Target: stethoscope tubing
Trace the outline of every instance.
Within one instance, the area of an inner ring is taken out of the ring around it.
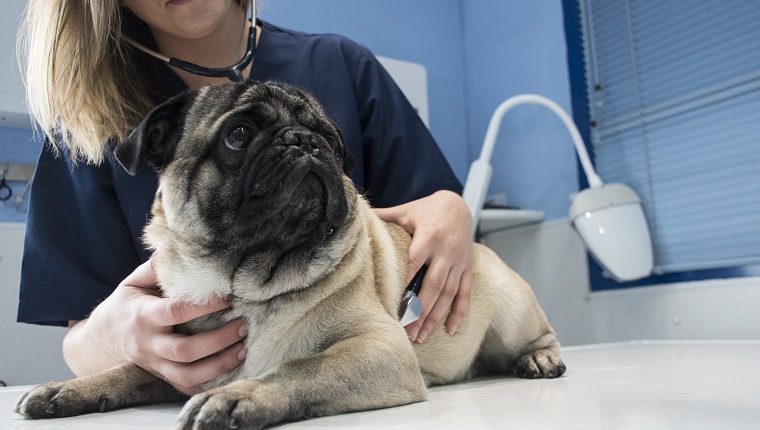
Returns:
[[[191,62],[178,59],[172,57],[168,57],[142,45],[129,37],[123,36],[127,43],[147,54],[164,62],[165,63],[193,74],[208,77],[225,77],[234,82],[240,82],[244,80],[243,72],[252,61],[255,55],[257,42],[256,29],[256,16],[255,1],[251,0],[251,12],[252,16],[249,31],[246,52],[241,60],[235,64],[227,67],[219,68],[211,68],[198,65]]]

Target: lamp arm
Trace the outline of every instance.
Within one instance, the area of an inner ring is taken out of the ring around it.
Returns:
[[[525,94],[509,98],[498,107],[491,118],[480,157],[472,163],[464,188],[463,197],[471,211],[473,220],[473,237],[477,232],[480,215],[490,181],[492,169],[490,162],[502,118],[513,107],[524,104],[537,104],[547,107],[560,118],[570,133],[577,153],[589,182],[590,188],[573,195],[570,211],[570,220],[589,251],[616,281],[629,281],[648,276],[653,269],[653,253],[649,231],[639,198],[633,190],[622,184],[604,185],[594,169],[579,131],[567,113],[553,101],[538,95]],[[585,216],[572,216],[581,213]]]
[[[596,173],[591,162],[583,140],[575,124],[566,112],[557,104],[551,100],[545,97],[533,94],[525,94],[512,97],[503,102],[496,110],[492,116],[489,125],[479,159],[489,162],[491,158],[501,123],[506,113],[513,108],[519,105],[528,104],[534,104],[546,107],[556,114],[562,121],[571,135],[575,148],[591,187],[599,186],[603,184],[601,179]]]
[[[490,161],[503,117],[510,110],[518,105],[529,104],[534,104],[546,107],[556,114],[563,122],[570,134],[583,169],[591,187],[597,187],[604,184],[595,171],[591,162],[583,140],[577,127],[567,113],[557,104],[548,98],[533,94],[523,94],[511,97],[498,106],[491,118],[486,134],[480,157],[471,166],[465,185],[463,196],[471,211],[473,218],[473,233],[475,233],[491,176],[491,168]]]

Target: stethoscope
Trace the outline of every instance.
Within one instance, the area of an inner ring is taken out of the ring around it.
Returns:
[[[131,45],[147,54],[156,58],[170,65],[191,73],[202,76],[211,77],[226,77],[234,82],[238,82],[246,80],[242,73],[251,62],[256,52],[256,15],[255,0],[251,0],[251,24],[249,31],[246,53],[240,61],[233,65],[222,68],[211,68],[200,66],[196,64],[171,57],[168,57],[159,53],[140,44],[127,36],[123,36],[126,41]]]

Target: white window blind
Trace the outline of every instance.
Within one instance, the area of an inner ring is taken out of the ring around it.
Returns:
[[[656,272],[665,273],[739,266],[760,263],[760,0],[579,0],[591,129],[591,143],[597,169],[604,182],[623,182],[633,187],[641,196],[653,236]]]

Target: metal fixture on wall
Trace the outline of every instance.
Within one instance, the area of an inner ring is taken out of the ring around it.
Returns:
[[[13,208],[19,213],[25,213],[28,206],[27,201],[27,197],[30,190],[33,176],[34,176],[35,166],[31,164],[7,163],[2,163],[0,166],[0,202],[4,202],[5,206]],[[20,193],[15,194],[10,182],[14,181],[25,182],[24,186]]]

